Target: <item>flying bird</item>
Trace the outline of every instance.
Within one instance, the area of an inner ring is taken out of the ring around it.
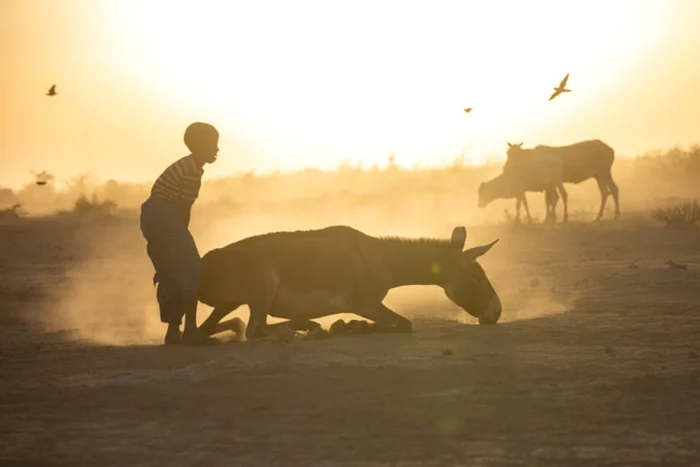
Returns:
[[[469,107],[464,109],[465,113],[469,113],[473,110],[472,107]]]
[[[52,85],[48,92],[45,94],[48,96],[53,96],[57,95],[57,94],[55,90],[56,84]]]
[[[565,88],[566,85],[569,77],[569,73],[567,73],[567,74],[561,81],[558,87],[552,88],[554,89],[554,93],[550,96],[549,101],[550,101],[562,93],[567,92],[571,92],[571,90]]]
[[[42,171],[38,173],[33,172],[35,177],[35,184],[39,186],[43,186],[48,184],[49,183],[54,181],[54,176],[46,171]]]

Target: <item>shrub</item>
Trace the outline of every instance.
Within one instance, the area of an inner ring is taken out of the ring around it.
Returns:
[[[652,217],[656,220],[668,226],[688,226],[695,225],[700,219],[700,203],[696,200],[687,200],[668,204],[668,205],[662,208],[658,208],[652,212]]]
[[[96,214],[101,215],[113,213],[116,209],[117,205],[115,201],[111,200],[100,200],[96,194],[93,194],[91,198],[87,198],[85,195],[81,195],[76,201],[74,207],[73,212],[79,215],[85,215]]]
[[[0,218],[11,218],[15,219],[20,217],[23,213],[22,206],[19,202],[10,207],[11,208],[0,209]]]

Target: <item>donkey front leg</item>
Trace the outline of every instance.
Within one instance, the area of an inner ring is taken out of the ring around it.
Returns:
[[[204,334],[209,336],[230,330],[233,330],[239,327],[242,322],[239,318],[235,318],[222,322],[221,320],[236,309],[240,305],[230,305],[228,304],[216,306],[207,319],[198,327]]]
[[[377,306],[356,313],[365,318],[371,320],[375,323],[375,328],[377,332],[396,333],[412,333],[412,325],[411,321],[393,311],[380,302]]]
[[[290,320],[281,322],[273,324],[267,324],[267,330],[273,333],[283,331],[288,331],[292,332],[301,331],[315,331],[321,328],[320,324],[314,321],[305,319],[292,319]]]

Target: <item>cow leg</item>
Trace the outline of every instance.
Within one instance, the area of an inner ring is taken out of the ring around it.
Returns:
[[[618,187],[614,181],[611,174],[610,174],[607,181],[607,185],[609,189],[611,194],[612,194],[615,205],[615,214],[614,218],[618,220],[620,216],[619,199],[619,191]]]
[[[378,306],[355,313],[367,319],[372,320],[375,324],[375,332],[392,333],[412,333],[412,325],[411,321],[393,311],[380,302]]]
[[[528,221],[528,223],[532,223],[532,218],[530,213],[529,206],[527,200],[526,194],[524,193],[523,192],[522,199],[523,205],[525,209],[526,214]]]
[[[546,215],[543,223],[554,223],[556,220],[556,207],[559,198],[556,192],[556,187],[550,187],[544,190],[545,199]]]
[[[601,201],[599,211],[595,221],[599,221],[602,217],[605,207],[608,195],[608,188],[605,182],[605,180],[600,177],[596,177],[596,181],[598,185],[601,197]]]
[[[528,223],[532,223],[532,220],[530,212],[529,207],[525,193],[523,192],[518,199],[522,204],[525,209],[525,212],[527,217]]]
[[[552,218],[555,222],[556,218],[556,210],[559,200],[559,196],[556,187],[553,187],[548,190],[549,198],[549,202],[551,213]]]
[[[562,183],[558,184],[556,189],[558,189],[559,193],[560,193],[564,208],[564,212],[563,223],[567,223],[568,221],[568,193],[564,187]],[[556,190],[554,190],[554,191],[556,195]],[[556,206],[556,200],[555,202],[555,208]]]
[[[544,192],[545,203],[546,213],[544,223],[548,223],[551,219],[554,212],[554,216],[556,212],[552,207],[553,201],[553,194],[552,190],[548,188]]]

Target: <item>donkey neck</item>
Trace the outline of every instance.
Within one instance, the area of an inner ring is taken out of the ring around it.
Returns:
[[[440,285],[444,276],[442,271],[443,267],[441,259],[448,247],[448,242],[443,240],[421,239],[380,238],[378,248],[378,253],[383,263],[391,275],[391,288],[409,285]]]

